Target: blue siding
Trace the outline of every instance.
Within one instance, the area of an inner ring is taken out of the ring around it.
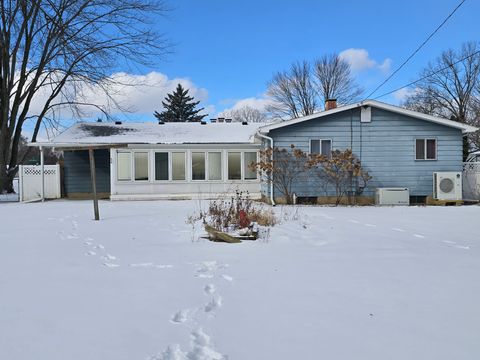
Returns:
[[[65,192],[67,196],[73,193],[92,193],[88,151],[64,151],[64,176]],[[97,185],[97,193],[110,193],[110,151],[101,149],[103,150],[94,150]]]
[[[275,146],[288,148],[293,144],[304,151],[309,152],[309,139],[332,139],[332,149],[344,150],[351,147],[356,156],[360,158],[364,167],[373,177],[363,195],[372,196],[376,187],[409,187],[411,195],[431,195],[433,183],[432,173],[436,171],[462,171],[462,135],[461,130],[452,128],[380,109],[372,108],[372,121],[368,123],[360,123],[360,108],[355,109],[295,124],[271,131],[269,135],[273,137]],[[437,138],[437,160],[421,161],[415,161],[415,138]],[[306,178],[295,183],[294,190],[298,196],[320,196],[325,195],[325,191],[311,180]]]

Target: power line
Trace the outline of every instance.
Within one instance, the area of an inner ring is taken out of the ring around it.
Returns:
[[[479,50],[475,52],[462,58],[455,62],[437,70],[426,75],[420,78],[405,85],[390,91],[374,98],[374,99],[378,99],[385,96],[389,95],[397,91],[402,89],[413,85],[419,82],[437,74],[451,67],[480,53],[480,50]]]
[[[369,94],[366,98],[367,100],[371,96],[390,80],[393,76],[405,66],[423,47],[443,26],[455,13],[464,3],[467,0],[462,0],[450,13],[443,21],[416,49],[398,68]]]

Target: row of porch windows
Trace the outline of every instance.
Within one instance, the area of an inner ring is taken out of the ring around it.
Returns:
[[[117,154],[117,180],[122,181],[149,181],[149,162],[150,152],[144,151],[137,151],[131,152],[119,151]],[[154,180],[159,181],[185,181],[187,176],[186,171],[186,152],[154,152]],[[217,181],[222,181],[223,165],[223,153],[218,151],[205,152],[197,151],[191,151],[191,180],[198,181],[204,180]],[[228,180],[257,180],[257,172],[249,167],[251,164],[257,162],[257,152],[238,151],[227,152],[227,176]]]

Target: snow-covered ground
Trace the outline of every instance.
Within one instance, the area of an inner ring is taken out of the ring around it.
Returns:
[[[200,204],[195,201],[122,202],[100,202],[101,222],[92,221],[92,206],[90,201],[54,201],[41,204],[1,204],[0,212],[0,359],[44,360],[245,359],[249,360],[282,359],[378,359],[467,360],[480,359],[480,207],[336,208],[325,207],[275,208],[284,221],[273,228],[269,241],[245,242],[238,244],[213,243],[205,240],[193,241],[192,227],[184,221]],[[195,238],[201,234],[197,228]]]

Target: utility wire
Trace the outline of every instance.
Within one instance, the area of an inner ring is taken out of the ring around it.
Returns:
[[[425,39],[407,59],[388,77],[369,94],[366,98],[367,99],[369,98],[384,85],[397,73],[420,51],[425,45],[443,26],[455,13],[465,2],[467,0],[462,0],[450,13],[436,29]]]
[[[480,50],[479,50],[475,52],[462,58],[455,62],[435,71],[428,74],[420,78],[405,85],[390,91],[374,98],[374,99],[378,99],[385,96],[389,95],[397,91],[402,89],[413,85],[419,82],[435,75],[443,71],[448,69],[457,64],[474,56],[478,54],[480,54]]]

